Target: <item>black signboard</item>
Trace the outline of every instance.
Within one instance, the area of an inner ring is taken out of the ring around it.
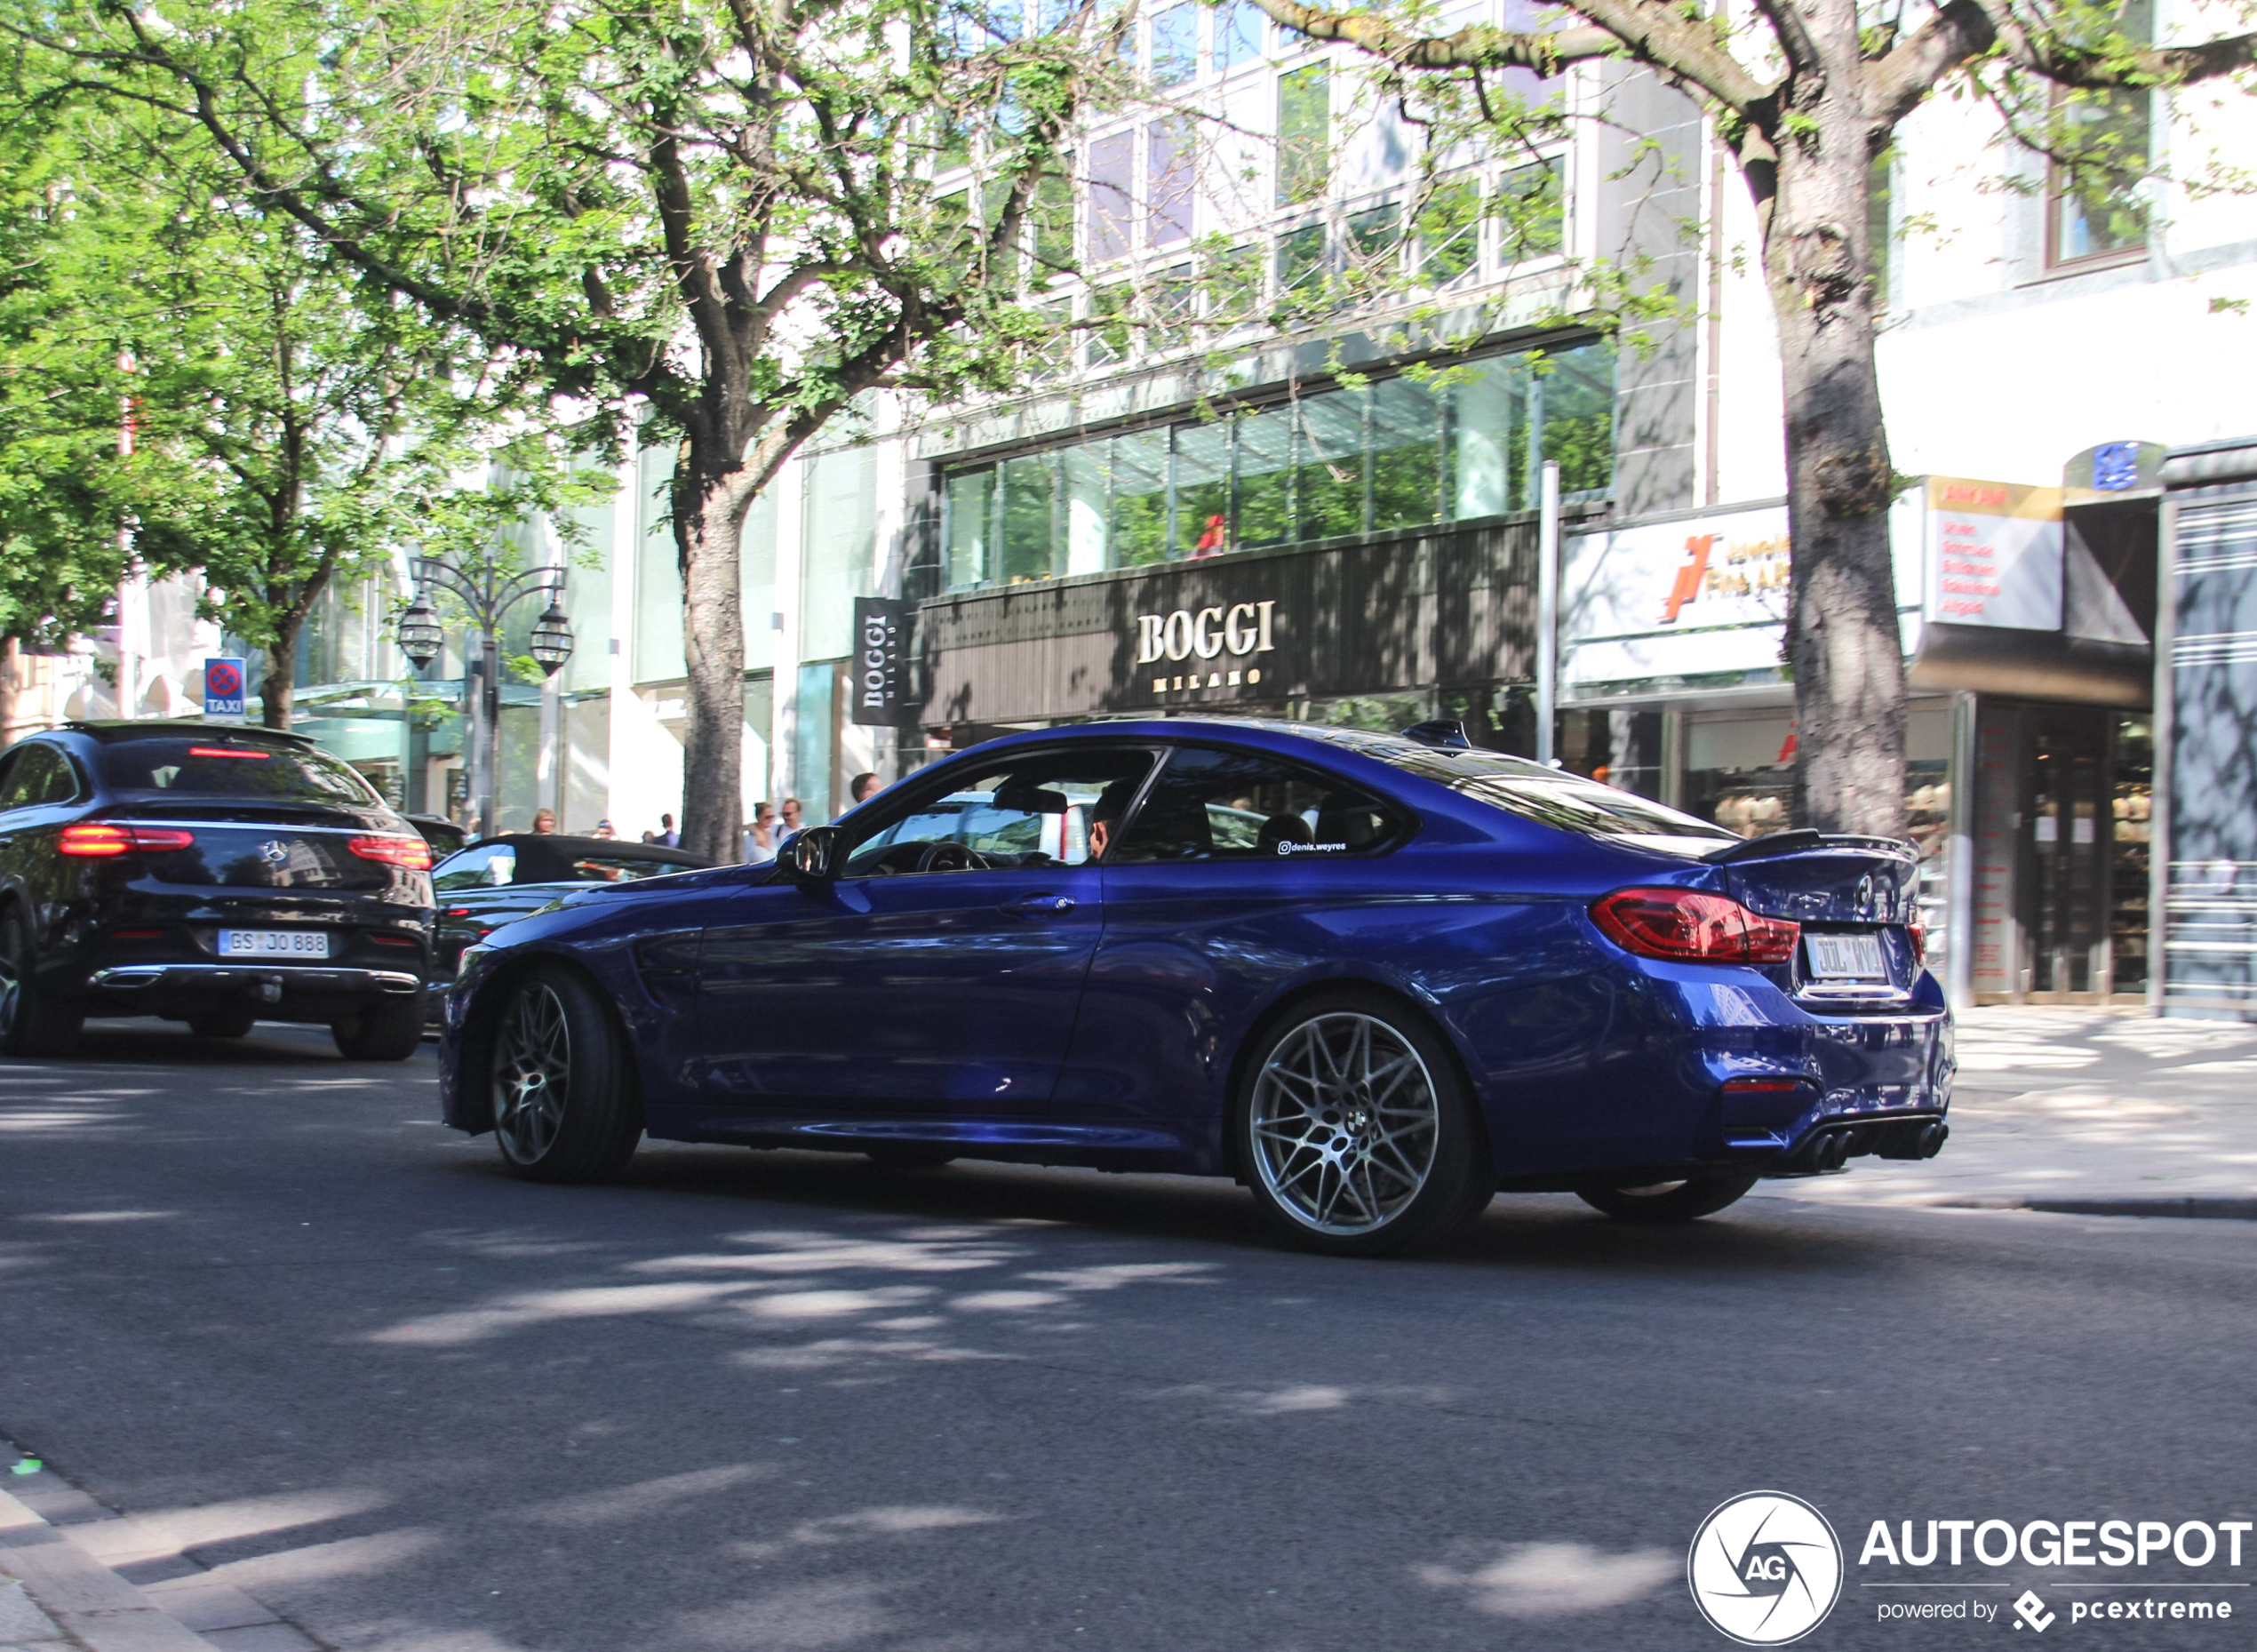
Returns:
[[[1259,551],[964,593],[925,603],[919,641],[926,669],[922,722],[935,725],[1075,716],[1098,713],[1272,706],[1297,698],[1396,692],[1433,685],[1524,681],[1532,668],[1537,525],[1529,518],[1408,532],[1385,540]]]
[[[912,701],[910,644],[913,611],[912,603],[894,599],[860,597],[854,603],[854,652],[850,661],[853,722],[861,725],[895,727],[915,723],[915,707]]]

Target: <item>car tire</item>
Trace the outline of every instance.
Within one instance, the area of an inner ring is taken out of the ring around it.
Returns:
[[[1590,1206],[1614,1218],[1631,1224],[1656,1225],[1682,1224],[1719,1212],[1741,1199],[1757,1182],[1754,1175],[1731,1175],[1692,1178],[1678,1182],[1623,1188],[1589,1187],[1578,1190],[1578,1195]]]
[[[1376,1257],[1432,1246],[1462,1226],[1486,1207],[1496,1187],[1486,1133],[1451,1051],[1430,1024],[1400,1002],[1370,994],[1341,992],[1310,998],[1260,1035],[1246,1063],[1231,1116],[1238,1161],[1267,1226],[1294,1244],[1328,1255]]]
[[[19,1057],[52,1058],[68,1056],[76,1047],[85,1019],[82,1006],[63,1002],[33,980],[32,970],[36,957],[29,927],[20,911],[12,908],[0,917],[0,1053]]]
[[[529,1180],[556,1183],[604,1180],[619,1174],[635,1152],[643,1128],[629,1051],[611,1007],[584,978],[567,969],[544,965],[509,986],[494,1027],[490,1073],[495,1132],[503,1161],[512,1173]]]
[[[331,1023],[332,1038],[340,1055],[348,1059],[371,1061],[402,1061],[414,1055],[421,1045],[426,1012],[425,994],[419,990],[412,994],[383,998],[358,1011]]]
[[[256,1022],[256,1015],[250,1010],[233,1010],[211,1011],[190,1019],[188,1025],[190,1033],[200,1038],[220,1039],[240,1038],[250,1033]]]

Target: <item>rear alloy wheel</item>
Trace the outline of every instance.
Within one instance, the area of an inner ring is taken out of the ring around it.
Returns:
[[[1484,1135],[1448,1049],[1422,1021],[1377,997],[1341,993],[1309,1001],[1264,1041],[1249,1065],[1233,1119],[1240,1158],[1263,1214],[1272,1227],[1304,1248],[1343,1256],[1378,1256],[1438,1242],[1485,1208],[1495,1187]]]
[[[386,996],[331,1024],[332,1038],[340,1054],[350,1060],[399,1061],[413,1056],[420,1047],[426,1014],[425,994],[420,988],[412,994]]]
[[[1670,1225],[1685,1223],[1720,1211],[1743,1196],[1758,1180],[1752,1174],[1701,1177],[1633,1187],[1579,1189],[1578,1196],[1593,1208],[1618,1220],[1639,1225]]]
[[[610,1007],[583,978],[566,970],[543,967],[508,989],[494,1037],[491,1086],[495,1134],[503,1158],[513,1172],[528,1179],[550,1182],[602,1180],[619,1173],[634,1153],[642,1128],[627,1051]]]
[[[257,1021],[255,1014],[248,1010],[223,1010],[207,1012],[188,1021],[189,1031],[197,1037],[218,1039],[235,1039],[248,1034]]]
[[[29,929],[20,911],[12,909],[0,918],[0,1053],[28,1057],[60,1057],[71,1054],[85,1020],[83,1007],[60,1002],[36,981],[32,973],[36,960]]]

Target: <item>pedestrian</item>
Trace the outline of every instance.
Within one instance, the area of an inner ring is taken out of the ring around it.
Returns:
[[[680,836],[674,826],[674,817],[669,813],[661,813],[661,830],[651,841],[658,845],[671,848],[679,847]]]
[[[850,783],[849,794],[853,804],[859,805],[881,788],[882,783],[873,772],[864,772],[855,776]]]
[[[744,858],[746,864],[754,865],[767,864],[774,859],[776,851],[775,836],[776,811],[769,802],[762,801],[756,804],[754,820],[746,824],[744,835]]]
[[[607,818],[599,820],[590,834],[593,838],[602,840],[614,840],[617,834],[612,822]]]
[[[530,828],[532,834],[554,834],[557,830],[557,818],[553,810],[543,808],[537,810],[532,820]]]
[[[786,840],[802,828],[802,803],[797,797],[787,797],[782,806],[780,826]]]

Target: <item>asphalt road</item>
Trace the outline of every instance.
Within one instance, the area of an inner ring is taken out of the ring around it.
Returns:
[[[2063,1573],[1964,1566],[1950,1588],[1887,1592],[1862,1584],[1926,1575],[1854,1563],[1872,1520],[2252,1519],[2257,1226],[1972,1212],[1856,1210],[1759,1196],[1692,1230],[1620,1228],[1565,1198],[1503,1199],[1445,1256],[1348,1265],[1271,1249],[1228,1184],[982,1166],[889,1173],[849,1158],[648,1147],[620,1186],[546,1189],[507,1179],[490,1148],[438,1126],[430,1054],[397,1068],[339,1061],[320,1033],[274,1027],[220,1047],[148,1026],[106,1024],[71,1064],[0,1064],[0,1431],[112,1506],[192,1536],[194,1556],[331,1647],[404,1652],[1129,1649],[1133,1652],[1433,1652],[1454,1648],[1725,1648],[1689,1604],[1685,1548],[1706,1512],[1735,1493],[1776,1487],[1821,1505],[1850,1548],[1850,1585],[1812,1647],[1995,1645],[2026,1583],[2061,1613],[2046,1643],[2246,1647],[2257,1631],[2257,1590],[2166,1596],[2248,1602],[2226,1624],[2071,1624]],[[1889,1600],[1984,1603],[1997,1622],[1878,1622]],[[2257,1541],[2239,1569],[2150,1565],[2141,1584],[2257,1578]]]

